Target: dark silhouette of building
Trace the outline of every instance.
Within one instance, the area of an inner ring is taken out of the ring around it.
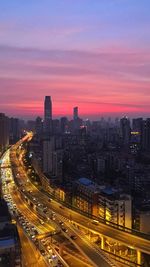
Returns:
[[[123,117],[120,121],[120,130],[121,138],[123,146],[128,146],[130,142],[131,129],[130,128],[130,122],[129,118],[125,117]]]
[[[43,128],[43,123],[41,117],[37,117],[35,123],[35,131],[38,139],[41,139],[42,138]]]
[[[0,156],[1,154],[5,149],[8,146],[9,142],[9,118],[7,116],[6,117],[4,113],[0,113]]]
[[[52,134],[52,104],[51,97],[49,96],[45,96],[44,107],[44,132],[46,137],[49,137],[50,134]]]
[[[150,151],[150,118],[147,118],[147,119],[143,121],[142,132],[142,149],[146,151]]]
[[[9,121],[9,134],[10,142],[11,144],[17,142],[18,138],[19,140],[20,134],[20,130],[19,119],[15,118],[10,118]]]
[[[73,119],[76,120],[78,119],[78,107],[74,107],[73,110]]]
[[[21,246],[17,229],[16,225],[11,223],[11,217],[9,213],[7,205],[4,199],[0,199],[0,266],[15,267],[17,266],[20,267],[22,266],[21,257]]]

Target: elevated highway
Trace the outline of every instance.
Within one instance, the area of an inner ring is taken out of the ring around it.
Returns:
[[[61,215],[70,220],[77,225],[89,230],[97,234],[102,236],[102,238],[108,237],[109,238],[117,241],[125,245],[130,248],[137,250],[138,260],[139,265],[141,261],[141,257],[140,253],[143,252],[147,254],[150,254],[150,237],[149,235],[145,235],[137,231],[131,232],[127,232],[125,228],[125,230],[116,228],[111,225],[102,223],[100,221],[97,226],[93,224],[91,219],[65,206],[64,207],[63,209],[60,209],[60,203],[56,201],[52,201],[50,204],[48,201],[48,196],[42,192],[37,189],[34,185],[30,185],[30,189],[34,193],[31,193],[51,209]],[[12,147],[11,151],[12,157],[11,156],[12,163],[14,166],[17,164],[19,165],[19,162],[17,163],[17,158],[15,157],[16,153],[16,151],[21,144],[31,139],[33,134],[29,133],[22,139]],[[27,174],[22,174],[27,176]]]

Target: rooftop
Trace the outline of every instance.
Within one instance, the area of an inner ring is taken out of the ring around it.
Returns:
[[[0,250],[4,249],[8,248],[6,249],[11,248],[15,246],[15,242],[14,238],[9,238],[11,239],[4,239],[0,240]]]
[[[104,187],[106,186],[101,186],[95,183],[91,180],[87,178],[81,178],[77,180],[77,183],[86,187],[91,191],[95,193],[100,193],[102,189],[106,188]]]
[[[116,193],[118,191],[113,188],[109,187],[105,187],[102,191],[104,193],[108,195],[112,195]]]
[[[86,178],[81,178],[77,181],[80,181],[78,182],[86,186],[92,185],[93,183],[90,179]]]
[[[2,221],[6,221],[4,220],[9,221],[10,221],[10,214],[9,213],[7,204],[4,199],[0,199],[0,222]]]

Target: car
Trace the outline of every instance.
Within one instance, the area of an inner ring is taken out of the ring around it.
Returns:
[[[51,258],[54,259],[58,258],[57,257],[57,255],[53,253]]]
[[[20,215],[19,220],[25,219],[24,218],[24,216],[22,215]]]
[[[62,231],[67,232],[68,232],[68,229],[67,229],[63,227],[62,226]]]
[[[57,267],[62,267],[63,266],[61,262],[59,261],[61,260],[58,260],[57,265]]]
[[[42,239],[41,241],[43,245],[45,245],[47,241],[46,239]]]
[[[49,263],[53,263],[53,260],[50,258],[48,258]]]
[[[49,247],[47,248],[49,253],[52,254],[52,249]]]
[[[38,235],[38,232],[35,228],[34,233],[36,235]]]
[[[59,208],[64,209],[64,207],[63,206],[59,206]]]
[[[37,245],[38,245],[38,241],[36,237],[31,239],[33,240],[32,241]]]
[[[45,250],[40,250],[41,253],[44,257],[46,253]]]
[[[99,221],[95,220],[92,221],[93,224],[98,225],[99,223]]]
[[[25,192],[25,189],[21,189],[22,192]]]
[[[48,209],[45,205],[43,208],[43,212],[46,213]]]
[[[76,240],[77,238],[77,236],[73,235],[70,236],[71,239]]]

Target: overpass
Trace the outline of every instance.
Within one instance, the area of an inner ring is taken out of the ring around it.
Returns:
[[[65,208],[60,210],[59,206],[57,207],[54,202],[52,203],[48,203],[48,197],[42,192],[41,192],[37,189],[38,190],[34,190],[34,194],[38,197],[39,200],[44,201],[46,205],[47,205],[53,210],[70,220],[70,215],[71,213],[72,222],[79,226],[89,230],[92,232],[97,234],[101,236],[101,248],[104,249],[105,244],[105,240],[107,237],[113,240],[115,240],[125,245],[130,248],[135,249],[137,252],[137,263],[141,265],[141,252],[143,252],[150,255],[150,236],[140,232],[120,227],[120,228],[114,225],[106,223],[99,222],[99,224],[95,226],[92,222],[92,219],[89,218],[71,209],[64,207]],[[28,141],[32,137],[27,135],[14,146],[13,147],[12,152],[15,152],[21,143]],[[60,203],[56,201],[57,204],[60,205]],[[11,159],[13,163],[13,156]]]

